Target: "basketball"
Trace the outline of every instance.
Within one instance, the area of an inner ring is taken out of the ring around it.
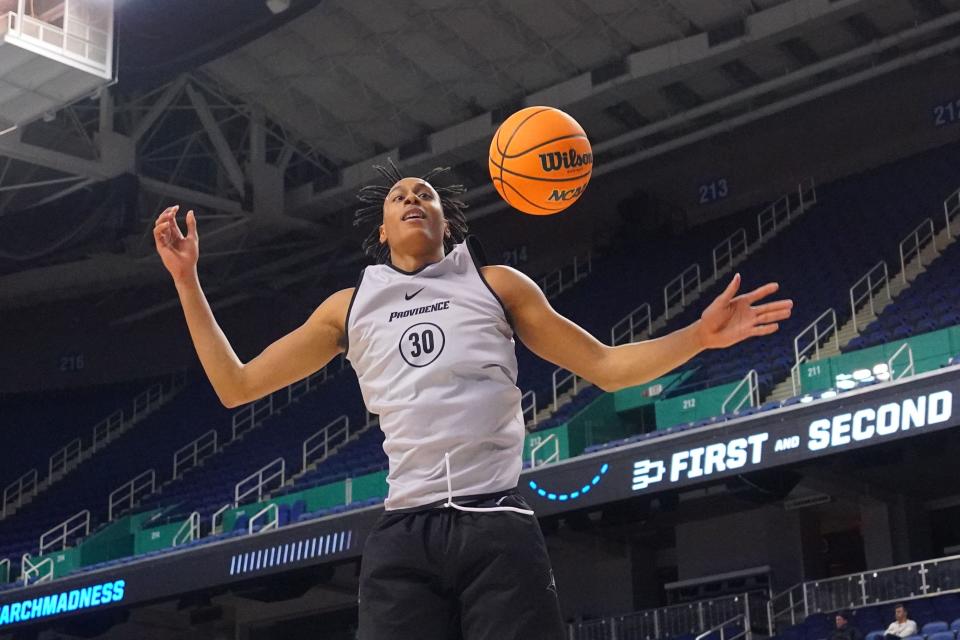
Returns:
[[[492,139],[489,154],[489,170],[493,184],[502,198],[513,208],[531,215],[551,215],[563,211],[579,199],[591,178],[593,162],[591,145],[582,127],[572,117],[560,110],[544,106],[534,106],[517,111],[503,122]]]

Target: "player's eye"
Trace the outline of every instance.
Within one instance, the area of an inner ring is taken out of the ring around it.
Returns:
[[[429,192],[423,191],[420,195],[421,198],[432,199],[432,194]]]

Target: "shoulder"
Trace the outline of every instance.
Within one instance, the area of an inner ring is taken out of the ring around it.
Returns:
[[[496,290],[499,295],[507,294],[518,291],[528,291],[531,287],[538,289],[536,283],[525,274],[511,267],[503,265],[488,265],[480,268],[480,271],[486,281]]]
[[[481,268],[480,272],[490,287],[503,302],[506,307],[510,310],[519,306],[543,299],[543,295],[538,285],[527,275],[513,268],[503,265],[489,265]]]
[[[337,308],[343,308],[345,311],[349,304],[356,289],[355,287],[350,287],[348,288],[342,289],[330,295],[322,304],[329,304]]]
[[[343,330],[346,325],[346,317],[356,287],[351,287],[337,291],[326,298],[316,309],[311,316],[308,322],[315,325],[321,325]]]

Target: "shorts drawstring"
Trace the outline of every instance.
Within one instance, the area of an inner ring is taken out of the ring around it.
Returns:
[[[447,501],[441,506],[467,512],[477,512],[481,513],[492,512],[513,512],[531,516],[535,515],[533,510],[509,506],[499,506],[499,504],[506,496],[497,501],[498,506],[490,507],[470,507],[459,505],[453,502],[452,487],[450,464],[450,454],[445,452],[446,483],[447,481]]]

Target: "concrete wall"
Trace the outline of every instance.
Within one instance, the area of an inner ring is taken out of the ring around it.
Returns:
[[[686,580],[766,565],[770,565],[775,589],[784,588],[801,581],[803,566],[803,548],[800,522],[797,512],[785,511],[779,504],[679,523],[676,529],[676,554],[679,580]]]
[[[553,567],[564,618],[569,619],[578,616],[592,616],[609,615],[630,611],[634,608],[631,553],[630,545],[624,542],[611,540],[592,532],[578,532],[566,529],[547,537],[547,544]]]

